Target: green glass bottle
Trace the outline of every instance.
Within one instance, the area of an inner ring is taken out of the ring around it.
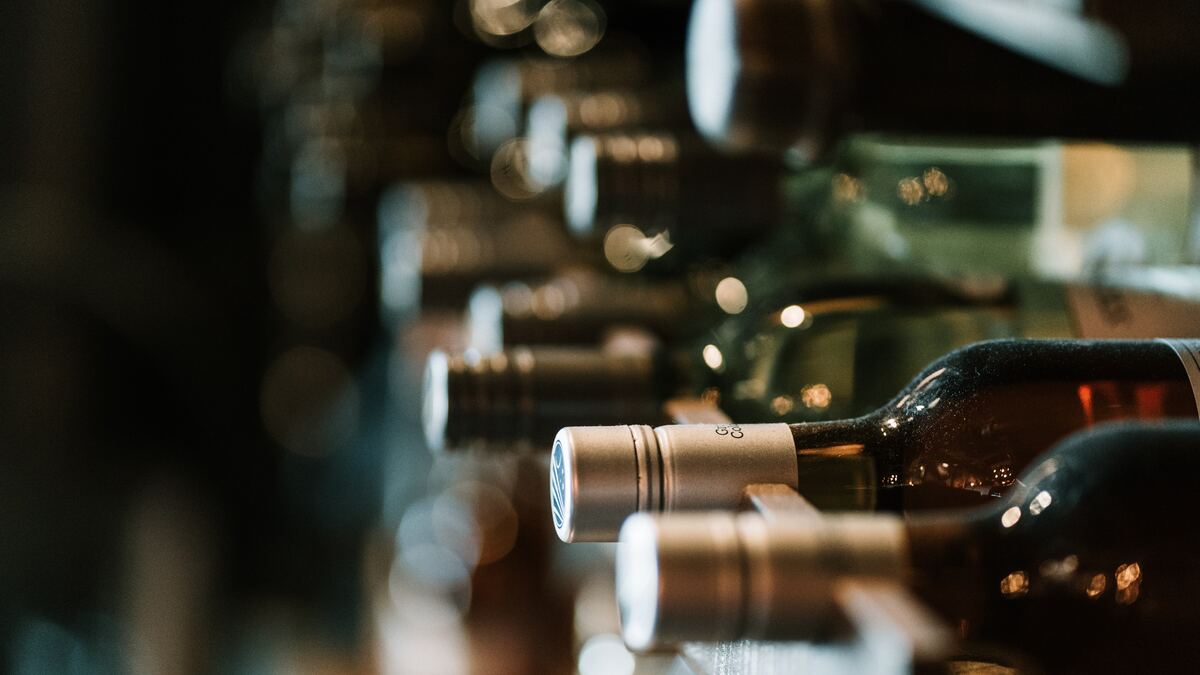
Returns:
[[[992,273],[1006,276],[1063,279],[1097,279],[1136,266],[1185,264],[1196,261],[1192,200],[1194,185],[1194,155],[1188,146],[1141,146],[1059,141],[1015,142],[946,141],[940,144],[860,134],[845,141],[835,162],[824,232],[845,261],[854,266],[898,265],[937,274]]]

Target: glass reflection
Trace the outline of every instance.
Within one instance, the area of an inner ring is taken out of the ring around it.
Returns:
[[[703,348],[702,353],[703,359],[706,365],[711,369],[715,371],[721,370],[724,364],[724,358],[720,349],[716,346],[712,344],[708,344]]]
[[[715,291],[715,297],[718,305],[726,314],[738,314],[745,310],[749,300],[747,288],[742,281],[735,277],[727,277],[719,282]]]
[[[603,36],[605,24],[605,13],[599,5],[589,0],[551,0],[539,12],[533,26],[536,43],[548,54],[561,57],[573,57],[584,53],[593,48]]]
[[[1029,576],[1023,571],[1014,571],[1003,577],[1000,582],[1000,591],[1003,596],[1008,597],[1018,597],[1026,595],[1029,591]]]

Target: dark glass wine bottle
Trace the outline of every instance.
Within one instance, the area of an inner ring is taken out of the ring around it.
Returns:
[[[963,347],[934,362],[894,399],[871,414],[847,420],[793,424],[570,427],[560,431],[552,447],[551,491],[556,529],[563,541],[612,539],[624,518],[633,513],[737,506],[747,486],[759,482],[791,485],[820,508],[909,510],[981,503],[1004,492],[1031,459],[1074,431],[1106,421],[1128,419],[1196,418],[1200,376],[1196,363],[1200,341],[1053,340],[995,340]]]
[[[827,248],[838,252],[848,266],[873,268],[889,265],[946,275],[988,272],[1009,277],[1097,281],[1134,267],[1188,264],[1196,259],[1196,227],[1192,204],[1195,187],[1195,153],[1189,145],[1143,145],[1051,140],[1010,142],[962,138],[934,142],[856,133],[839,145],[829,198],[821,217],[821,232]]]
[[[502,144],[520,135],[530,102],[547,93],[599,87],[630,86],[646,82],[650,77],[650,65],[644,55],[636,50],[609,49],[590,53],[571,62],[553,57],[495,58],[482,64],[476,74],[471,89],[472,107],[469,116],[470,124],[463,129],[468,151],[485,164]]]
[[[621,271],[675,269],[709,258],[727,259],[740,249],[755,265],[742,265],[738,275],[752,287],[772,278],[918,271],[944,276],[993,274],[1007,277],[1094,281],[1131,266],[1187,264],[1196,258],[1195,219],[1191,216],[1195,157],[1190,145],[1139,145],[1049,140],[1005,141],[967,137],[934,139],[857,133],[840,145],[830,167],[801,169],[760,156],[721,156],[678,134],[644,132],[578,136],[572,144],[563,201],[569,226],[577,233],[604,238],[605,257]],[[747,249],[746,242],[756,237],[763,244]]]
[[[685,130],[690,128],[685,96],[681,82],[637,88],[614,88],[550,93],[535,99],[529,107],[525,128],[528,145],[528,177],[530,184],[541,192],[560,187],[567,174],[567,150],[574,139],[582,135],[637,129]]]
[[[558,220],[535,208],[519,209],[499,198],[487,183],[463,181],[415,181],[396,185],[381,198],[378,210],[379,287],[381,314],[389,325],[412,315],[418,310],[462,308],[476,284],[551,273],[564,266],[589,264],[595,260],[593,253],[565,234]]]
[[[762,270],[747,262],[732,274],[725,265],[699,269],[685,279],[659,279],[609,274],[586,268],[570,268],[548,279],[479,285],[471,295],[464,318],[470,347],[487,354],[510,347],[549,344],[597,344],[612,330],[627,326],[644,329],[675,347],[698,341],[703,345],[713,341],[720,349],[778,325],[810,335],[814,317],[889,307],[905,313],[919,308],[931,311],[955,307],[1010,308],[1025,304],[1026,292],[1016,297],[1012,286],[999,279],[961,282],[899,275],[847,276],[803,274],[780,278],[773,269]],[[1054,292],[1039,288],[1040,304],[1054,304]],[[1064,335],[1062,326],[1036,336]],[[806,307],[794,307],[785,318],[780,311],[801,302]],[[1054,310],[1068,316],[1059,297]],[[700,364],[700,349],[689,361]],[[915,373],[928,359],[908,374]]]
[[[594,345],[608,333],[622,326],[643,328],[664,339],[678,339],[700,330],[699,324],[710,316],[697,317],[693,295],[685,283],[668,279],[651,281],[633,277],[608,274],[585,268],[566,270],[550,279],[534,282],[522,281],[480,286],[470,295],[464,320],[469,346],[483,353],[492,353],[510,347],[549,344]]]
[[[469,309],[471,347],[479,352],[449,359],[450,368],[431,368],[424,396],[446,402],[446,414],[427,418],[427,430],[447,440],[432,447],[461,448],[460,443],[507,451],[518,445],[547,449],[560,425],[666,422],[659,407],[670,398],[701,398],[740,422],[807,422],[853,418],[876,410],[933,360],[954,349],[976,341],[1008,337],[1047,338],[1120,338],[1185,337],[1200,334],[1200,304],[1185,297],[1100,286],[957,284],[918,279],[829,279],[827,283],[787,285],[773,301],[753,302],[739,315],[725,315],[715,307],[671,305],[684,291],[672,284],[643,287],[628,279],[605,279],[598,285],[574,274],[539,286],[513,285],[503,292],[478,293]],[[640,400],[637,417],[614,418],[621,406],[600,406],[604,398]],[[525,364],[517,387],[511,364]],[[537,382],[570,382],[570,386],[541,386]],[[522,436],[521,429],[546,435]]]
[[[1037,334],[1039,318],[1019,311],[1011,294],[1002,292],[972,295],[938,282],[882,280],[815,285],[789,298],[805,302],[804,308],[794,304],[733,316],[704,331],[693,326],[696,337],[660,344],[641,327],[631,331],[595,323],[604,315],[589,316],[550,333],[558,338],[576,335],[577,328],[592,329],[593,341],[602,330],[609,338],[601,345],[527,345],[489,352],[497,338],[475,335],[476,349],[450,356],[439,353],[430,358],[425,382],[426,428],[431,448],[511,450],[519,447],[548,448],[558,428],[580,424],[668,422],[661,407],[675,397],[701,398],[746,421],[802,421],[863,413],[882,403],[927,363],[951,348],[990,337]],[[547,287],[541,297],[528,298],[539,312],[568,311],[563,288]],[[815,363],[806,356],[843,345],[849,345],[826,363]],[[1066,313],[1060,313],[1049,335],[1070,336]],[[524,320],[524,328],[539,329],[537,320]],[[756,358],[749,358],[740,346],[756,349]],[[794,373],[774,372],[778,368],[796,369]],[[875,352],[892,359],[882,364]],[[494,325],[477,333],[498,332]],[[862,292],[845,298],[838,293]]]
[[[580,238],[603,239],[606,258],[618,271],[634,272],[672,250],[656,267],[672,264],[678,270],[682,264],[706,257],[730,258],[747,244],[779,224],[788,199],[783,189],[784,166],[777,156],[761,154],[722,155],[690,133],[646,130],[579,136],[570,143],[563,199],[564,215],[569,229]]]
[[[702,134],[732,147],[793,148],[810,160],[822,156],[840,134],[853,129],[913,133],[1195,140],[1196,101],[1184,92],[1200,68],[1200,50],[1183,27],[1200,23],[1200,7],[1186,0],[1158,0],[1132,5],[1104,0],[1071,10],[1039,3],[1006,8],[939,2],[797,2],[793,0],[700,0],[694,4],[688,36],[688,96],[692,116]]]
[[[1118,424],[1073,436],[1033,462],[1003,499],[979,509],[898,516],[890,514],[844,514],[816,518],[781,514],[768,520],[756,514],[694,514],[665,517],[635,516],[622,531],[617,573],[624,634],[629,645],[641,649],[659,641],[692,640],[837,638],[839,619],[831,596],[840,579],[861,575],[902,583],[955,627],[971,648],[983,652],[1008,649],[1030,656],[1049,672],[1171,672],[1195,665],[1191,639],[1200,628],[1199,579],[1200,549],[1189,514],[1194,510],[1194,495],[1179,484],[1200,469],[1200,424],[1179,421],[1152,425]],[[737,589],[724,598],[711,589]]]
[[[662,396],[658,388],[657,363],[645,352],[613,353],[595,349],[550,346],[541,348],[519,348],[485,356],[473,351],[453,355],[437,350],[429,355],[424,373],[422,416],[427,447],[433,451],[450,450],[518,451],[544,448],[560,426],[584,419],[614,423],[623,419],[666,421],[661,410]]]

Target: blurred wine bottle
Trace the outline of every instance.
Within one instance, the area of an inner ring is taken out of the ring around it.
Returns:
[[[675,273],[693,261],[716,257],[728,260],[786,219],[781,215],[789,203],[784,193],[786,169],[778,158],[762,154],[722,155],[687,133],[655,132],[648,131],[577,136],[570,144],[563,203],[567,225],[577,237],[603,241],[604,255],[612,267],[623,272],[636,272],[655,260],[654,269]]]
[[[500,199],[487,183],[433,181],[398,185],[386,194],[379,207],[380,303],[386,324],[390,325],[421,310],[463,309],[473,288],[480,283],[549,274],[562,267],[585,264],[594,257],[587,249],[567,236],[557,219],[535,209],[518,209]]]
[[[581,135],[572,143],[564,200],[567,223],[576,234],[604,238],[604,253],[611,266],[624,272],[648,268],[674,272],[710,258],[729,259],[744,250],[763,285],[799,274],[919,270],[935,275],[992,275],[1062,279],[1094,279],[1135,266],[1169,266],[1196,262],[1198,241],[1191,197],[1195,189],[1194,152],[1183,145],[1142,146],[1050,141],[931,140],[869,135],[853,135],[842,145],[829,168],[798,169],[759,155],[722,156],[674,134]]]
[[[536,192],[549,192],[560,187],[566,179],[569,149],[574,139],[580,136],[646,129],[685,131],[692,128],[686,107],[686,98],[682,85],[662,84],[636,88],[617,88],[590,90],[577,90],[543,95],[534,100],[529,107],[525,128],[528,147],[528,182]]]
[[[586,268],[569,269],[544,281],[513,281],[505,284],[483,285],[473,291],[468,302],[464,322],[469,347],[485,354],[499,351],[509,346],[536,345],[595,345],[616,331],[626,328],[640,329],[667,340],[680,338],[700,330],[712,313],[697,311],[695,299],[685,283],[673,280],[648,280],[613,275]]]
[[[687,44],[689,106],[701,133],[726,147],[790,149],[809,161],[823,157],[843,133],[855,130],[935,134],[1147,139],[1191,141],[1197,139],[1197,102],[1186,92],[1200,70],[1200,49],[1190,37],[1190,28],[1200,24],[1200,7],[1185,0],[1156,0],[1133,7],[1118,1],[1045,4],[956,3],[928,0],[910,2],[806,3],[793,0],[700,0],[693,5]]]
[[[851,264],[905,266],[940,274],[960,274],[983,271],[1008,276],[1065,279],[1095,279],[1136,267],[1177,265],[1196,262],[1197,233],[1192,204],[1195,187],[1194,152],[1185,145],[1142,146],[1050,141],[1016,143],[951,141],[936,145],[874,136],[854,136],[839,151],[830,193],[827,233]]]
[[[424,386],[426,443],[436,450],[546,448],[557,425],[594,425],[628,414],[631,419],[664,419],[663,404],[676,397],[699,398],[742,422],[836,420],[866,414],[887,401],[929,363],[949,351],[972,342],[1003,337],[1071,337],[1116,338],[1185,337],[1200,333],[1200,305],[1193,299],[1116,288],[1043,284],[973,288],[926,280],[886,278],[875,282],[853,281],[799,289],[757,309],[709,325],[669,343],[628,339],[618,330],[605,346],[509,346],[502,351],[472,350],[455,356],[439,355],[430,361]],[[598,332],[621,324],[595,325],[583,322]],[[558,340],[570,326],[548,332]],[[526,319],[506,325],[542,324]],[[494,326],[476,330],[486,335]]]
[[[276,501],[277,534],[249,548],[257,565],[271,570],[269,584],[312,631],[346,644],[362,637],[362,543],[396,486],[389,459],[405,439],[386,439],[385,419],[399,399],[387,398],[404,371],[383,352],[381,331],[377,212],[382,193],[396,181],[451,180],[464,173],[447,143],[447,133],[484,48],[460,32],[452,9],[435,0],[291,0],[277,3],[268,28],[231,64],[230,73],[252,72],[263,134],[257,185],[265,308],[254,314],[255,327],[239,332],[253,341],[263,363],[251,408],[260,418],[261,446],[271,455],[277,474],[260,489]]]
[[[471,89],[471,106],[464,115],[462,130],[464,146],[471,155],[485,166],[504,159],[495,157],[503,145],[521,136],[530,106],[537,98],[549,94],[572,91],[637,85],[647,82],[652,76],[652,67],[647,54],[630,44],[630,49],[609,48],[594,50],[570,60],[546,56],[495,58],[484,63],[476,72]]]
[[[427,446],[432,450],[541,451],[562,424],[575,420],[610,421],[636,419],[665,421],[661,406],[663,397],[657,361],[643,350],[628,352],[572,347],[518,348],[485,356],[471,350],[454,356],[436,350],[428,357],[423,388],[422,414]]]

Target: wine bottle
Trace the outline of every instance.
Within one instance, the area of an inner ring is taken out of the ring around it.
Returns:
[[[650,128],[668,130],[691,129],[682,85],[661,85],[639,89],[617,88],[550,93],[537,98],[529,107],[525,128],[527,136],[529,161],[528,176],[530,183],[544,191],[560,187],[567,174],[567,150],[574,139],[582,135]]]
[[[581,419],[616,421],[623,419],[664,420],[653,360],[643,353],[616,353],[566,347],[547,347],[538,349],[521,348],[485,356],[471,350],[457,356],[437,350],[429,355],[424,376],[422,417],[427,447],[432,450],[517,450],[540,447],[564,424]]]
[[[470,347],[485,353],[497,352],[507,347],[549,344],[595,345],[598,337],[624,325],[643,328],[664,339],[679,339],[697,329],[691,294],[683,282],[668,279],[652,281],[604,274],[585,268],[576,268],[539,282],[512,281],[505,284],[486,284],[475,289],[468,302],[464,320]]]
[[[734,419],[748,421],[814,421],[850,418],[869,413],[888,400],[937,357],[971,342],[1002,337],[1120,339],[1164,337],[1190,337],[1200,334],[1200,303],[1194,297],[1103,285],[1068,285],[1028,282],[1011,285],[978,281],[964,285],[911,282],[909,286],[872,294],[865,283],[846,297],[824,299],[814,288],[806,294],[815,301],[778,302],[757,313],[727,320],[690,345],[691,367],[710,371],[721,394],[719,403]]]
[[[1003,284],[952,284],[922,279],[831,280],[824,284],[800,284],[783,290],[779,297],[720,320],[724,310],[693,305],[687,308],[651,301],[675,295],[655,285],[647,293],[615,290],[605,280],[603,296],[587,298],[588,285],[564,278],[526,294],[520,285],[510,289],[509,307],[518,317],[496,317],[505,299],[484,291],[475,297],[469,312],[474,349],[501,363],[527,362],[534,371],[558,362],[537,357],[546,344],[570,342],[578,361],[570,368],[571,389],[555,387],[553,405],[538,401],[550,395],[535,388],[485,384],[494,378],[509,382],[508,371],[474,368],[470,389],[450,384],[454,374],[427,378],[425,396],[448,400],[449,414],[430,420],[426,427],[499,450],[513,445],[549,448],[556,426],[601,423],[588,416],[603,396],[647,397],[659,404],[678,396],[706,400],[741,422],[801,422],[843,419],[867,414],[886,402],[932,360],[970,342],[1003,337],[1060,337],[1113,338],[1186,337],[1200,334],[1200,303],[1191,298],[1109,287],[1025,283],[1015,290]],[[545,430],[545,438],[513,436],[513,430],[490,438],[486,430],[511,428],[470,422],[474,415],[508,417],[514,408],[534,417],[516,428]],[[629,300],[646,303],[619,317],[594,309]],[[665,342],[629,338],[627,327],[650,330]],[[648,405],[640,417],[614,421],[627,423],[661,419]],[[635,376],[626,369],[631,350],[644,365]],[[554,410],[554,421],[535,422],[539,410]],[[525,344],[500,344],[516,329]],[[613,389],[612,372],[626,372],[621,389]],[[688,318],[663,326],[662,318],[681,314]],[[606,345],[585,347],[602,335],[610,336]],[[466,437],[458,436],[459,425],[476,430]],[[506,398],[520,390],[523,403]],[[456,448],[456,442],[442,442],[434,447]],[[531,383],[544,376],[530,372]],[[584,308],[594,308],[575,321]],[[662,313],[646,318],[646,310]]]
[[[1200,68],[1200,50],[1181,27],[1200,25],[1200,6],[1181,0],[1159,0],[1139,4],[1137,11],[1120,2],[1101,1],[1073,10],[1038,3],[1007,7],[935,2],[798,2],[794,0],[700,0],[693,5],[687,44],[688,94],[692,118],[703,135],[731,147],[792,149],[808,160],[822,157],[841,133],[852,129],[908,133],[1196,140],[1197,103],[1184,93]]]
[[[566,183],[563,187],[563,204],[567,225],[575,235],[584,238],[605,238],[605,254],[611,265],[624,272],[636,271],[673,248],[677,249],[665,263],[707,256],[730,258],[749,242],[777,225],[785,202],[781,189],[784,167],[777,157],[755,153],[730,157],[719,154],[697,138],[681,133],[642,131],[578,136],[570,143]],[[627,229],[646,238],[622,234]]]
[[[530,103],[541,95],[556,92],[600,87],[633,86],[651,79],[651,66],[644,55],[635,50],[608,49],[601,52],[593,52],[571,61],[550,57],[498,58],[487,61],[477,71],[471,90],[472,104],[470,124],[463,127],[467,149],[478,159],[486,163],[503,143],[520,136]]]
[[[396,186],[385,195],[379,206],[380,304],[389,324],[420,309],[462,307],[477,284],[550,273],[563,266],[586,264],[594,257],[565,234],[557,220],[535,209],[518,209],[502,202],[486,184],[429,181]]]
[[[800,169],[759,157],[725,157],[697,149],[684,137],[645,133],[580,136],[572,143],[564,202],[569,226],[578,234],[605,236],[605,257],[617,270],[634,271],[661,257],[650,269],[711,257],[726,258],[756,238],[766,240],[753,254],[765,277],[817,276],[829,272],[873,274],[910,270],[945,276],[993,274],[1011,277],[1091,281],[1134,265],[1179,265],[1198,259],[1195,219],[1191,216],[1195,158],[1191,148],[1183,145],[1144,146],[1054,141],[939,140],[859,134],[843,143],[829,167]]]
[[[1117,424],[1074,435],[1034,461],[1003,499],[977,509],[897,516],[893,514],[845,514],[822,517],[719,513],[631,517],[622,530],[616,572],[624,635],[629,646],[642,649],[656,643],[683,640],[782,639],[791,640],[836,639],[840,628],[833,595],[840,579],[857,576],[883,578],[906,586],[980,649],[1005,648],[1033,656],[1049,672],[1172,671],[1195,660],[1189,640],[1200,627],[1200,608],[1194,602],[1200,583],[1194,572],[1200,557],[1192,523],[1184,516],[1193,510],[1193,494],[1179,485],[1180,478],[1200,469],[1200,425],[1191,421],[1154,425]]]
[[[577,424],[662,420],[661,406],[672,397],[683,396],[730,404],[750,422],[759,414],[764,421],[819,418],[850,405],[851,385],[861,379],[849,374],[830,381],[838,398],[836,406],[827,401],[782,410],[778,403],[746,401],[758,395],[744,380],[767,375],[761,366],[807,367],[801,360],[778,359],[759,338],[761,361],[745,360],[732,348],[775,326],[789,324],[801,333],[795,339],[821,345],[836,344],[859,331],[868,344],[863,349],[889,351],[897,358],[872,374],[879,378],[885,370],[895,384],[861,410],[870,410],[902,385],[928,361],[955,346],[997,335],[1025,334],[1011,297],[1003,294],[981,298],[957,295],[938,282],[895,284],[889,279],[861,285],[875,294],[846,298],[835,295],[857,288],[851,283],[809,288],[802,321],[793,322],[795,311],[770,311],[763,315],[769,326],[762,326],[753,316],[733,317],[703,334],[703,341],[693,347],[686,341],[667,346],[635,335],[616,334],[603,347],[519,346],[493,353],[468,351],[459,356],[436,355],[430,359],[425,382],[426,425],[431,447],[455,449],[477,445],[499,450],[517,446],[548,447],[559,427]],[[857,368],[855,359],[830,361],[835,370]],[[713,359],[725,359],[720,350],[728,351],[729,367]],[[899,358],[901,353],[919,353],[919,359]],[[914,337],[908,347],[894,341]],[[858,388],[864,394],[885,390]],[[1070,335],[1065,325],[1056,335]],[[822,302],[822,291],[834,297]],[[620,414],[638,414],[622,420]]]
[[[896,265],[944,275],[983,271],[1015,277],[1093,280],[1135,265],[1176,265],[1196,260],[1196,235],[1191,203],[1195,180],[1194,150],[1184,145],[1143,146],[1107,143],[1046,141],[1014,143],[963,139],[933,143],[872,135],[855,135],[839,147],[823,227],[829,243],[852,266]]]
[[[1037,455],[1073,431],[1115,419],[1197,418],[1200,372],[1195,364],[1200,345],[1197,341],[1079,340],[995,340],[968,345],[934,362],[893,399],[869,415],[845,420],[791,424],[568,427],[558,433],[552,447],[551,493],[556,531],[564,541],[609,540],[630,513],[730,507],[738,504],[747,485],[763,482],[791,485],[820,508],[909,510],[984,502],[1008,489],[1017,473]]]

